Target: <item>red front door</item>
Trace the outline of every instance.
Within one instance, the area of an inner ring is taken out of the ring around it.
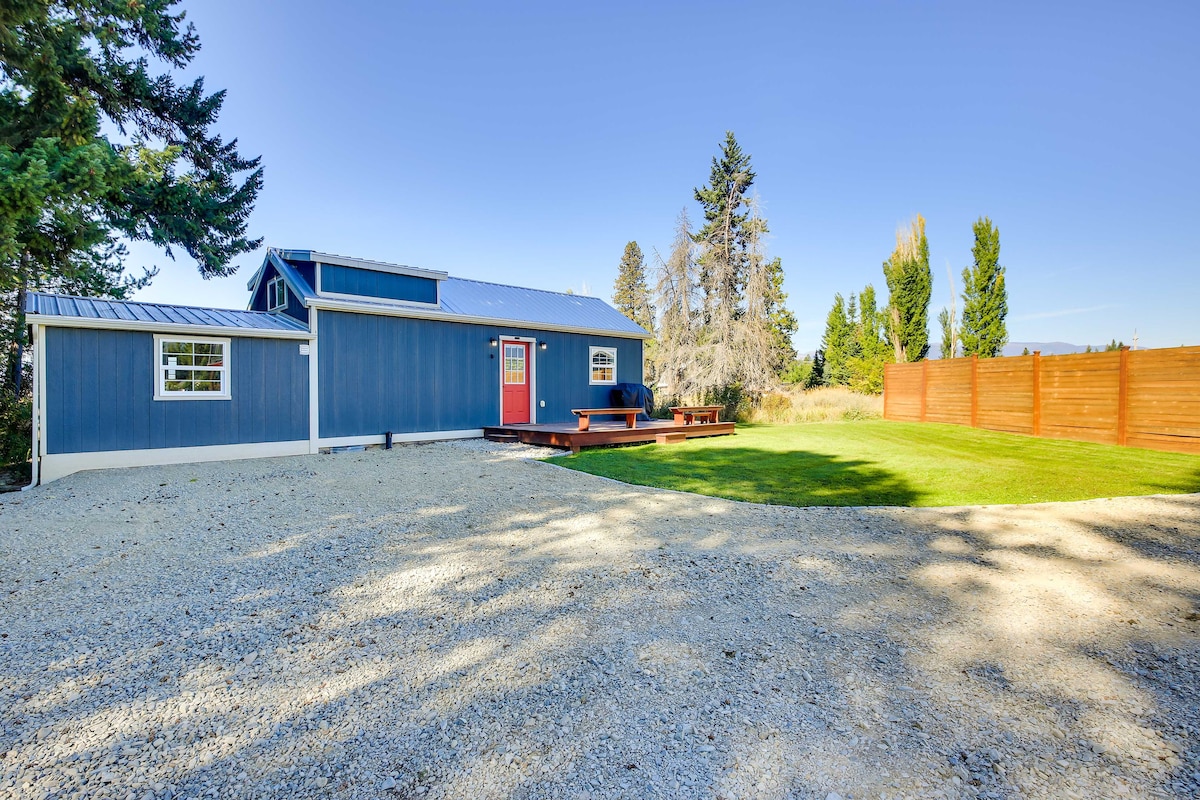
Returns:
[[[502,341],[502,424],[530,423],[530,386],[529,363],[530,344],[526,342]]]

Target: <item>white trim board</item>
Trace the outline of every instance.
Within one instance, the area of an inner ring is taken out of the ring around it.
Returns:
[[[354,313],[426,319],[499,327],[584,334],[621,339],[652,339],[652,334],[628,332],[500,318],[472,316],[431,309],[380,303],[359,303],[336,300],[324,295],[304,300],[308,308]]]
[[[158,332],[169,334],[221,335],[234,337],[257,338],[312,339],[314,335],[306,330],[247,328],[222,326],[182,324],[167,322],[62,316],[56,315],[28,314],[29,324],[36,324],[49,327],[59,327]]]
[[[88,470],[189,463],[303,455],[309,454],[309,442],[305,440],[243,444],[89,452],[85,453],[44,454],[41,459],[41,483],[46,483],[76,472]]]
[[[472,438],[482,438],[484,434],[483,428],[458,430],[418,432],[412,433],[393,433],[393,443],[446,441],[450,440]],[[317,443],[320,448],[326,448],[365,445],[385,445],[386,438],[384,434],[373,434],[360,436],[332,437],[319,439]]]

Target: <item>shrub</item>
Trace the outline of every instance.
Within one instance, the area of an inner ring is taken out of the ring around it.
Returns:
[[[0,465],[19,463],[27,461],[31,455],[32,405],[30,398],[16,399],[6,392],[0,395]]]
[[[757,406],[748,413],[744,421],[781,424],[873,419],[882,417],[882,397],[857,393],[843,387],[827,387],[808,390],[790,389],[771,393],[763,397]]]

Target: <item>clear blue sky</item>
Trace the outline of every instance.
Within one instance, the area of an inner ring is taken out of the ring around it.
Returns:
[[[772,228],[771,254],[783,257],[790,306],[801,321],[795,344],[803,352],[817,347],[834,292],[853,293],[870,281],[885,295],[880,263],[891,253],[896,227],[918,212],[927,218],[934,279],[932,318],[948,299],[947,263],[957,276],[970,261],[971,223],[984,214],[998,224],[1008,274],[1010,339],[1098,344],[1139,334],[1141,347],[1200,343],[1200,46],[1200,3],[1155,3],[442,3],[189,0],[184,3],[204,45],[191,71],[228,92],[219,130],[240,139],[243,154],[262,154],[267,175],[250,227],[270,245],[311,249],[445,270],[456,276],[609,297],[622,249],[629,239],[667,255],[675,217],[702,183],[727,128],[753,157],[757,188]],[[241,308],[261,254],[243,256],[234,278],[203,282],[185,255],[173,264],[145,247],[131,263],[158,262],[164,271],[141,299]]]

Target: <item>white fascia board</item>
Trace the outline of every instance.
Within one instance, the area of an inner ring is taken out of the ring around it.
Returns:
[[[264,260],[256,272],[252,275],[247,284],[247,289],[251,294],[252,298],[257,289],[262,277],[269,259],[269,257],[264,257]]]
[[[82,453],[49,454],[42,456],[41,477],[43,484],[76,472],[88,470],[190,463],[304,455],[309,454],[309,442],[305,440],[258,443],[90,452]]]
[[[366,314],[428,319],[469,324],[479,324],[511,329],[517,328],[544,331],[572,333],[630,339],[649,339],[653,336],[646,332],[638,333],[576,326],[542,323],[530,321],[455,314],[444,311],[410,306],[367,304],[337,300],[322,296],[308,300],[304,303],[310,308]]]
[[[364,259],[347,257],[307,250],[277,250],[284,259],[310,261],[325,264],[344,266],[438,280],[443,280],[449,277],[448,272],[385,263]]]
[[[205,336],[219,335],[246,338],[276,338],[310,340],[314,338],[313,334],[306,330],[292,330],[249,328],[186,324],[165,322],[30,314],[28,323],[54,327],[60,327],[159,332],[175,334],[193,334]]]

